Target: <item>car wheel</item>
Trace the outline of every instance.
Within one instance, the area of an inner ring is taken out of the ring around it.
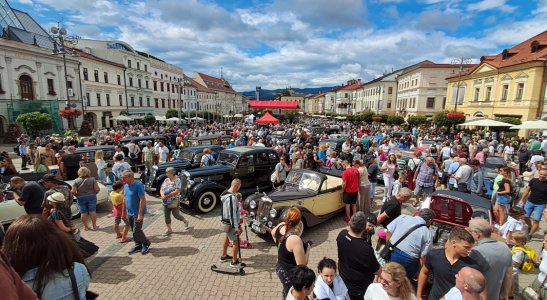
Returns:
[[[195,208],[198,212],[203,213],[207,213],[213,210],[215,207],[217,203],[218,198],[216,194],[212,191],[208,190],[200,194],[197,200],[194,205]]]

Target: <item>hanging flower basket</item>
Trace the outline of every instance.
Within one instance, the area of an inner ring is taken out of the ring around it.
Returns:
[[[450,112],[446,114],[446,117],[451,120],[456,120],[465,118],[465,115],[461,112]]]
[[[382,120],[382,118],[383,117],[379,116],[376,115],[372,117],[372,120],[378,122]]]
[[[73,109],[64,109],[59,111],[59,116],[60,116],[67,119],[74,118],[76,118],[82,115],[82,111]]]

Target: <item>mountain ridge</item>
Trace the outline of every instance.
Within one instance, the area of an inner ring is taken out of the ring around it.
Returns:
[[[306,95],[311,94],[316,94],[320,92],[325,92],[333,90],[336,86],[330,87],[306,88],[290,88],[290,90],[299,93]],[[260,94],[260,100],[272,100],[279,96],[282,93],[287,92],[286,88],[282,89],[274,89],[276,90],[261,89]],[[256,91],[245,91],[241,94],[254,101],[256,95]]]

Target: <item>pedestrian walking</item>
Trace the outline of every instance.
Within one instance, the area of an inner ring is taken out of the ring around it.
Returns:
[[[539,178],[535,178],[531,179],[528,185],[524,190],[520,199],[519,205],[524,208],[526,212],[526,216],[532,219],[532,225],[529,231],[529,236],[533,236],[533,235],[539,228],[539,223],[541,219],[542,215],[547,203],[547,197],[544,195],[547,195],[547,169],[541,169],[539,172]]]
[[[358,169],[359,175],[359,182],[358,205],[358,210],[365,212],[368,215],[371,211],[370,190],[370,186],[369,175],[366,166],[365,167],[360,159],[356,159],[354,162],[354,168]]]
[[[384,189],[383,203],[387,202],[391,194],[392,189],[394,181],[394,174],[400,170],[396,162],[396,155],[391,153],[386,161],[385,161],[380,169],[383,173]]]
[[[81,220],[84,226],[84,230],[88,230],[90,229],[87,221],[89,216],[91,218],[93,231],[98,229],[97,222],[96,208],[97,204],[97,195],[100,190],[98,183],[95,178],[90,176],[90,170],[86,167],[81,167],[78,171],[78,178],[74,182],[72,186],[72,194],[77,196],[77,201],[80,212]]]
[[[360,174],[358,170],[350,165],[349,161],[343,161],[343,165],[345,169],[342,175],[343,201],[345,204],[345,209],[346,215],[345,220],[347,224],[351,216],[351,212],[355,213],[357,210],[357,203],[359,188]]]
[[[161,186],[160,191],[160,195],[162,200],[165,222],[167,228],[163,235],[167,236],[171,235],[173,231],[171,225],[171,214],[178,220],[185,224],[185,229],[188,229],[189,225],[189,221],[185,219],[180,210],[179,203],[179,198],[182,184],[180,178],[177,177],[175,168],[169,166],[166,170],[166,177]]]
[[[230,266],[236,268],[244,266],[238,258],[238,251],[240,246],[238,242],[238,236],[241,234],[242,230],[240,223],[241,217],[236,193],[238,193],[241,186],[241,181],[238,179],[233,179],[229,189],[221,195],[222,208],[221,217],[221,221],[223,230],[226,234],[223,240],[222,248],[222,252],[220,260],[222,262],[230,261]],[[227,250],[230,240],[233,244],[232,251],[232,256],[227,254]]]
[[[121,177],[124,183],[124,195],[125,199],[124,206],[124,210],[122,214],[122,219],[127,218],[130,227],[133,233],[133,239],[136,245],[127,253],[132,254],[141,252],[143,255],[149,253],[151,243],[150,242],[142,229],[144,215],[147,211],[144,187],[143,183],[141,181],[135,180],[133,171],[127,170],[123,172]]]

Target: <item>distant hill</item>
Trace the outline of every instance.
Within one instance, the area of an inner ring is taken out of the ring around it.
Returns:
[[[330,91],[336,87],[320,87],[318,88],[291,88],[291,90],[297,93],[301,93],[305,95],[310,94],[316,94],[322,91],[325,92]],[[260,92],[260,100],[271,100],[275,98],[280,94],[286,91],[286,89],[282,89],[270,90],[262,89]],[[246,91],[241,93],[253,101],[256,95],[254,91]]]

